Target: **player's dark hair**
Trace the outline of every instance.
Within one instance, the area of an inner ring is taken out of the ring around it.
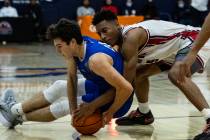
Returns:
[[[47,32],[47,38],[51,40],[58,38],[59,38],[64,41],[65,41],[68,45],[70,41],[74,38],[77,42],[78,44],[82,44],[83,40],[80,28],[78,24],[74,21],[71,21],[67,19],[63,18],[59,20],[57,24],[53,24],[48,27]]]
[[[95,14],[93,18],[92,23],[93,25],[97,25],[99,23],[104,20],[111,21],[117,20],[117,15],[112,12],[108,10],[101,10],[101,11]]]

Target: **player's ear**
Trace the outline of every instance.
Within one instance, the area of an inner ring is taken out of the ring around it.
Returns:
[[[117,26],[120,26],[119,22],[117,21],[119,20],[116,20],[114,21]]]
[[[70,42],[71,46],[77,46],[77,42],[76,39],[72,38],[72,40]]]
[[[115,21],[117,28],[117,29],[121,30],[121,26],[118,21]]]

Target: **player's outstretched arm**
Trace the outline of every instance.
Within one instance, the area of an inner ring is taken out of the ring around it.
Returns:
[[[178,82],[183,83],[185,82],[185,78],[191,76],[191,72],[190,69],[192,65],[195,61],[198,53],[199,51],[204,45],[210,37],[210,13],[209,13],[205,20],[205,21],[200,32],[193,45],[193,47],[192,49],[185,58],[184,60],[177,64],[177,70],[176,75],[178,78]]]
[[[203,25],[199,34],[194,43],[194,47],[193,47],[192,51],[196,53],[201,49],[210,37],[210,13],[209,13],[205,20],[205,21]]]

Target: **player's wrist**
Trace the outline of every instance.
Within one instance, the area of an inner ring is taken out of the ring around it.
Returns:
[[[192,55],[198,55],[196,54],[200,51],[199,50],[195,45],[194,48],[193,46],[190,52]]]
[[[115,108],[111,107],[105,112],[108,112],[110,114],[114,114],[117,110]]]
[[[193,63],[195,60],[197,56],[197,51],[193,50],[191,50],[187,55],[184,60],[186,63]]]
[[[92,101],[93,102],[88,103],[90,108],[90,109],[95,111],[96,109],[100,107],[98,104]]]

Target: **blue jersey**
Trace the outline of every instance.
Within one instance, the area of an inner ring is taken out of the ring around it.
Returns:
[[[85,55],[83,59],[83,60],[76,59],[77,66],[81,73],[86,79],[91,81],[98,85],[99,89],[99,93],[103,93],[104,92],[111,87],[111,85],[107,83],[103,77],[97,75],[89,69],[88,64],[89,58],[93,55],[97,53],[103,53],[109,56],[113,59],[113,67],[121,74],[123,74],[123,60],[121,54],[113,49],[108,45],[106,44],[91,38],[87,37],[83,37],[83,39],[85,42],[86,47],[85,51]]]
[[[85,42],[86,47],[85,50],[85,55],[83,59],[83,60],[76,59],[76,61],[78,68],[84,77],[87,79],[85,84],[86,90],[86,94],[82,96],[82,100],[86,102],[90,102],[97,98],[106,91],[111,88],[111,85],[105,81],[106,80],[102,77],[97,75],[89,69],[88,64],[89,58],[93,55],[97,53],[103,53],[110,56],[113,60],[113,67],[121,74],[123,74],[123,60],[121,54],[114,50],[108,45],[94,39],[87,37],[83,37],[83,39]],[[133,93],[120,109],[116,112],[115,113],[113,117],[122,117],[130,108],[132,104],[133,97]],[[113,101],[101,107],[100,108],[100,109],[103,113],[105,111],[112,105]]]

